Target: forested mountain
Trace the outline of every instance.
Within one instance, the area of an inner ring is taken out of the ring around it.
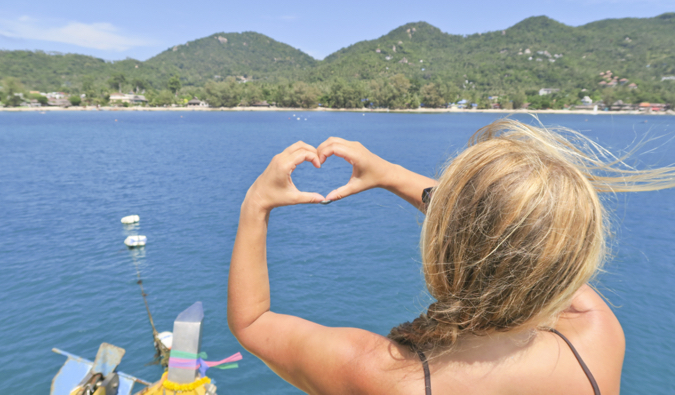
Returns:
[[[303,52],[288,45],[276,41],[264,35],[252,31],[242,33],[219,33],[180,45],[175,46],[146,61],[145,65],[157,69],[162,77],[168,78],[172,74],[179,74],[184,84],[201,86],[208,81],[223,79],[228,76],[240,76],[249,79],[259,79],[272,76],[277,77],[300,78],[306,69],[313,67],[318,61]]]
[[[28,87],[45,91],[81,88],[83,79],[89,78],[104,85],[112,76],[115,81],[120,80],[119,75],[124,75],[123,81],[134,86],[164,88],[171,75],[178,75],[183,85],[203,86],[207,81],[223,79],[230,75],[256,79],[266,78],[271,76],[298,79],[305,70],[314,66],[318,62],[305,53],[286,44],[280,43],[264,35],[253,32],[243,33],[220,33],[172,47],[144,62],[128,58],[121,61],[109,62],[86,55],[51,53],[40,51],[0,51],[0,78],[9,76],[17,78]]]
[[[32,51],[0,51],[0,78],[9,77],[14,77],[18,79],[28,88],[49,91],[76,88],[81,86],[83,78],[88,77],[99,80],[104,81],[115,73],[121,72],[130,74],[135,73],[134,77],[146,78],[153,73],[134,72],[136,65],[142,64],[142,62],[129,59],[113,62],[109,62],[89,56],[76,54],[63,54],[54,52]]]
[[[307,80],[327,80],[337,76],[347,79],[371,79],[401,72],[411,79],[452,81],[457,87],[500,92],[516,89],[528,90],[544,87],[564,88],[569,87],[590,88],[600,82],[599,73],[610,69],[616,75],[635,81],[646,82],[660,80],[662,76],[675,74],[675,12],[648,19],[632,18],[594,22],[580,27],[570,27],[543,16],[529,18],[503,31],[465,36],[447,34],[424,22],[406,24],[375,40],[360,42],[336,52],[308,72]]]
[[[465,36],[448,34],[424,22],[406,24],[377,39],[359,42],[342,49],[319,61],[296,49],[259,33],[220,33],[172,47],[145,62],[129,59],[112,62],[81,55],[22,51],[0,51],[0,78],[15,77],[28,89],[47,91],[89,92],[89,96],[105,97],[105,92],[135,89],[153,92],[182,89],[184,94],[205,97],[216,92],[239,90],[237,94],[230,92],[219,103],[255,102],[262,99],[292,103],[291,92],[301,96],[308,91],[325,105],[340,107],[378,106],[397,107],[414,106],[418,101],[433,106],[461,99],[477,102],[496,96],[520,103],[543,87],[560,89],[569,104],[586,95],[606,99],[675,101],[675,81],[663,77],[675,76],[675,13],[667,13],[651,18],[608,19],[576,27],[567,26],[544,16],[528,18],[505,30]],[[251,88],[236,87],[234,82],[252,82]]]

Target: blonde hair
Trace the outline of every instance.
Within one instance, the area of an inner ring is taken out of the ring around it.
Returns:
[[[532,126],[510,119],[501,119],[479,130],[470,139],[468,148],[449,162],[434,191],[423,226],[421,241],[423,270],[428,290],[436,300],[420,318],[393,329],[388,337],[421,350],[452,346],[462,334],[484,335],[492,332],[550,325],[570,303],[575,292],[598,272],[606,254],[607,219],[597,192],[645,191],[675,187],[675,167],[637,170],[581,134],[567,129],[552,130]]]

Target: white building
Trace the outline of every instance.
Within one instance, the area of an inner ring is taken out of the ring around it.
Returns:
[[[539,90],[539,95],[541,96],[546,95],[560,91],[560,89],[554,88],[543,88]]]
[[[118,104],[124,103],[135,104],[141,104],[148,103],[144,95],[137,95],[133,93],[124,94],[115,92],[110,94],[109,100],[111,104],[117,103]]]

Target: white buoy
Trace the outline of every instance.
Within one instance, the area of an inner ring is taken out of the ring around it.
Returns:
[[[168,349],[170,350],[172,348],[173,336],[172,332],[165,331],[158,334],[157,337],[162,344]]]
[[[147,237],[143,235],[132,235],[134,236],[129,236],[124,240],[124,244],[131,248],[144,246],[146,245]]]
[[[138,223],[140,219],[141,218],[137,215],[129,215],[131,216],[126,216],[121,219],[121,223],[124,224],[129,224]]]

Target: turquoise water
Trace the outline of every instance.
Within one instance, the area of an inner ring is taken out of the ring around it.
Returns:
[[[197,300],[203,301],[206,315],[202,346],[212,359],[220,359],[242,350],[244,356],[239,369],[209,372],[223,394],[293,394],[299,392],[272,373],[264,364],[243,350],[229,332],[226,320],[227,270],[238,219],[238,209],[247,189],[275,154],[299,139],[316,146],[332,135],[360,141],[378,155],[429,176],[436,174],[448,157],[462,148],[473,131],[499,117],[492,114],[439,114],[281,113],[136,113],[120,112],[64,113],[0,113],[0,356],[0,394],[48,393],[51,380],[66,358],[50,352],[52,346],[92,359],[102,341],[127,349],[120,370],[152,382],[160,377],[161,367],[145,365],[153,358],[151,330],[136,280],[135,261],[140,268],[157,330],[170,330],[177,314]],[[388,192],[373,190],[327,206],[284,207],[272,213],[268,245],[273,311],[297,315],[330,326],[356,326],[385,335],[392,326],[415,317],[428,302],[420,272],[417,246],[422,215]],[[607,197],[615,228],[613,256],[601,278],[601,288],[610,299],[626,333],[627,347],[622,386],[624,394],[671,393],[675,392],[675,311],[675,257],[675,190]],[[619,150],[645,134],[665,137],[649,143],[635,159],[645,164],[664,165],[675,162],[675,117],[554,115],[540,117],[545,124],[557,124],[583,131],[605,145]],[[339,159],[330,158],[320,171],[306,164],[297,169],[293,179],[300,188],[325,194],[346,182],[352,169]],[[123,246],[125,236],[136,233],[148,236],[147,248],[132,253]],[[138,213],[142,220],[134,230],[123,227],[119,218]]]

